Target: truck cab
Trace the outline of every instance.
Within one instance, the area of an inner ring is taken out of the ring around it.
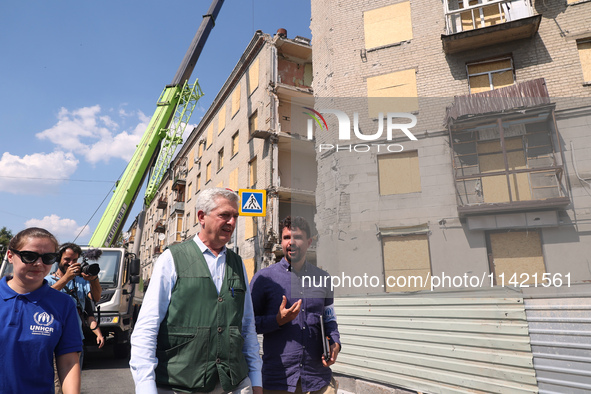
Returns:
[[[112,336],[114,340],[114,352],[116,356],[123,358],[129,355],[130,346],[129,341],[131,332],[141,304],[143,293],[139,288],[139,260],[122,248],[99,248],[103,251],[98,261],[89,261],[89,263],[99,263],[100,271],[98,275],[102,289],[101,298],[95,305],[95,318],[100,322],[99,326],[105,338]],[[94,336],[89,330],[85,330],[85,338],[90,343],[95,343]],[[82,247],[83,251],[90,248]]]

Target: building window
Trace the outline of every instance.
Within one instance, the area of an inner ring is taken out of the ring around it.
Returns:
[[[245,226],[244,239],[246,240],[255,237],[257,234],[257,229],[256,222],[255,218],[247,216],[245,216],[244,220]]]
[[[218,171],[219,171],[223,168],[224,164],[224,150],[223,148],[219,150],[218,155]]]
[[[470,94],[488,91],[512,85],[515,83],[513,62],[511,57],[506,57],[502,58],[492,59],[484,61],[471,63],[466,64]]]
[[[235,156],[238,152],[239,146],[239,132],[237,131],[232,137],[232,141],[231,146],[232,150],[231,153],[231,157]]]
[[[523,118],[517,116],[486,124],[474,124],[452,132],[451,136],[454,155],[454,168],[459,206],[479,205],[483,203],[503,203],[534,200],[545,200],[562,196],[558,175],[561,169],[556,162],[550,123],[546,121],[540,122],[534,117]]]
[[[494,284],[498,286],[508,286],[510,281],[513,279],[513,283],[528,284],[536,282],[537,275],[537,284],[542,283],[543,274],[545,273],[545,268],[540,235],[538,231],[534,230],[526,231],[496,232],[487,233],[487,246],[490,259],[491,268],[491,273],[494,273]]]
[[[232,94],[231,100],[231,117],[233,118],[239,110],[240,108],[240,84],[238,84]]]
[[[577,41],[577,47],[579,55],[583,73],[583,81],[588,84],[591,84],[591,40],[589,37],[588,39]]]
[[[200,191],[201,187],[201,173],[198,173],[196,179],[196,185],[195,192],[196,194]]]
[[[522,0],[513,1],[510,5],[500,2],[495,2],[489,5],[487,0],[448,0],[446,6],[446,15],[447,33],[449,34],[472,30],[500,24],[508,21],[531,16],[530,8],[526,2]]]
[[[410,1],[403,2],[363,12],[364,24],[365,48],[370,49],[397,43],[413,39]]]
[[[189,201],[191,199],[192,195],[192,183],[189,183],[187,190],[187,194],[188,198],[187,201]]]
[[[218,136],[223,131],[226,125],[226,105],[224,105],[220,111],[218,117]]]
[[[211,161],[207,163],[206,168],[206,177],[205,182],[208,183],[211,179]]]
[[[254,188],[256,184],[257,180],[257,159],[255,156],[249,163],[249,182],[248,184],[250,188]]]
[[[248,95],[250,96],[257,88],[259,84],[259,58],[256,59],[256,60],[252,62],[248,70]]]
[[[206,148],[209,148],[211,146],[213,139],[213,123],[210,123],[210,124],[207,129],[206,146]]]
[[[238,172],[239,168],[235,168],[230,174],[229,179],[229,185],[228,183],[229,188],[235,191],[239,190],[238,189]]]
[[[253,114],[249,117],[249,134],[251,138],[256,131],[258,126],[258,110],[255,110]]]
[[[195,152],[195,149],[191,149],[189,153],[188,162],[188,169],[189,171],[192,170],[195,160],[194,156]]]
[[[419,168],[418,151],[405,151],[398,153],[379,155],[378,160],[379,187],[380,195],[387,195],[411,193],[421,191],[420,173]]]
[[[386,292],[400,292],[424,290],[431,290],[430,283],[431,267],[428,237],[426,234],[409,234],[407,235],[382,236],[382,242],[385,280],[386,288]]]
[[[201,159],[202,156],[205,143],[205,141],[203,140],[199,142],[198,154],[198,158]]]

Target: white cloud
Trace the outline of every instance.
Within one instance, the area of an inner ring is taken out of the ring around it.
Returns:
[[[60,151],[56,151],[48,154],[40,153],[28,155],[21,157],[5,152],[0,159],[0,190],[16,194],[45,194],[57,188],[63,179],[69,178],[76,170],[79,162],[72,153],[65,153]]]
[[[58,114],[58,122],[52,127],[37,134],[37,138],[50,141],[62,149],[84,157],[88,162],[95,164],[100,161],[108,162],[112,158],[119,158],[127,162],[131,158],[149,122],[148,118],[139,110],[136,114],[139,123],[130,129],[116,133],[121,126],[109,116],[101,114],[101,109],[100,105],[72,110],[62,108]],[[129,113],[119,111],[119,117],[127,117]]]
[[[25,223],[26,227],[40,227],[46,229],[56,236],[61,243],[72,241],[78,236],[83,237],[90,233],[90,229],[87,227],[79,226],[74,219],[61,218],[54,214],[46,216],[42,219],[30,219]]]

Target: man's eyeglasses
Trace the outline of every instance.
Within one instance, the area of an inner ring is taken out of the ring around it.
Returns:
[[[10,248],[9,250],[14,253],[18,255],[21,259],[23,263],[28,264],[32,264],[36,262],[40,256],[44,265],[50,265],[54,263],[58,259],[59,253],[50,253],[40,254],[36,252],[30,251],[20,251]]]

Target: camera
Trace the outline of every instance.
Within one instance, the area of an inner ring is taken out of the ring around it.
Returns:
[[[98,260],[102,254],[102,251],[99,249],[91,249],[86,251],[82,253],[81,273],[91,276],[96,276],[100,271],[100,267],[98,263],[89,264],[88,262],[89,260],[94,261]]]
[[[98,263],[89,264],[86,260],[81,263],[81,273],[83,273],[90,276],[97,276],[100,271],[100,267]]]

